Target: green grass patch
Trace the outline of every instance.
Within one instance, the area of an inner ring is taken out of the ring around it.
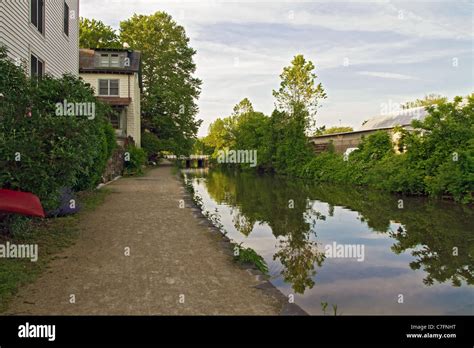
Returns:
[[[268,274],[268,267],[263,257],[259,255],[256,251],[251,248],[245,248],[238,244],[232,243],[234,250],[234,260],[241,264],[249,264],[254,266],[264,274]]]
[[[9,300],[16,294],[19,288],[27,284],[34,282],[39,275],[47,268],[49,263],[54,260],[57,254],[74,243],[77,239],[79,235],[79,225],[80,217],[85,213],[95,209],[104,202],[105,198],[111,191],[104,189],[87,192],[82,192],[78,194],[78,201],[82,208],[81,212],[72,216],[47,219],[42,220],[36,219],[32,221],[28,232],[15,237],[8,237],[0,235],[0,244],[4,244],[8,241],[15,244],[38,244],[38,252],[39,256],[37,262],[32,262],[28,259],[0,259],[0,313],[7,309]]]

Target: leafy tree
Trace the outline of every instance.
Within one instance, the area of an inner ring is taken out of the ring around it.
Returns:
[[[245,98],[237,104],[233,109],[233,115],[236,116],[249,113],[254,112],[253,106],[249,99],[247,98]]]
[[[281,80],[279,91],[274,90],[273,94],[276,99],[276,105],[279,110],[287,112],[289,116],[294,113],[294,109],[298,106],[306,111],[307,117],[305,127],[313,126],[314,120],[320,100],[327,97],[323,87],[321,83],[316,84],[317,75],[312,71],[316,68],[311,61],[306,61],[303,55],[296,55],[292,61],[290,66],[284,68],[283,72],[280,76]]]
[[[310,61],[306,61],[303,55],[296,55],[292,61],[290,66],[284,68],[281,77],[280,87],[278,91],[273,90],[273,94],[276,99],[276,105],[277,109],[272,113],[271,130],[271,142],[272,164],[275,169],[280,173],[295,174],[299,167],[303,164],[307,162],[312,154],[306,135],[310,128],[314,126],[317,109],[320,100],[327,97],[321,84],[316,84],[317,75],[312,71],[315,69],[314,64]]]
[[[219,151],[227,149],[257,151],[257,167],[262,170],[271,168],[271,136],[270,123],[271,119],[260,112],[255,111],[249,99],[245,98],[234,107],[232,115],[222,119],[218,119],[210,125],[208,134],[203,140],[205,145],[216,159]],[[245,164],[241,164],[240,167],[249,167]]]
[[[100,21],[93,19],[89,19],[81,17],[80,22],[80,48],[90,48],[94,49],[105,48],[121,48],[121,44],[118,36],[113,28],[107,25]]]
[[[206,144],[205,139],[206,138],[198,138],[194,141],[192,153],[196,155],[212,155],[214,149]]]
[[[148,160],[156,162],[158,160],[159,154],[162,148],[163,147],[161,142],[156,136],[151,133],[147,132],[143,132],[142,134],[141,141],[141,146],[145,151],[147,154]]]
[[[230,149],[234,148],[235,144],[235,138],[233,134],[232,123],[230,118],[226,118],[222,119],[218,118],[217,120],[212,123],[209,127],[208,135],[203,140],[206,146],[213,149],[212,154],[215,159],[219,150]]]
[[[312,150],[309,145],[305,132],[306,128],[307,112],[302,105],[297,104],[291,117],[287,112],[283,112],[276,110],[272,113],[271,120],[271,141],[272,165],[275,170],[282,174],[286,174],[295,175],[303,164],[309,161],[313,154]]]
[[[163,12],[157,12],[150,15],[135,15],[129,19],[120,23],[120,37],[123,42],[127,42],[132,49],[142,51],[142,67],[144,90],[142,98],[142,125],[162,140],[163,150],[169,151],[178,155],[190,153],[198,130],[202,121],[195,119],[198,109],[196,101],[200,94],[201,80],[193,76],[197,67],[193,60],[196,51],[189,46],[189,39],[186,35],[184,28],[176,23],[171,16]]]
[[[415,101],[411,101],[407,102],[403,105],[402,106],[403,109],[408,109],[418,107],[436,105],[442,104],[447,102],[448,100],[447,98],[438,94],[431,94],[427,95],[422,99],[416,99]]]
[[[271,148],[270,143],[271,139],[270,118],[262,113],[254,111],[253,107],[249,100],[246,98],[234,107],[234,121],[236,125],[234,131],[235,139],[235,145],[237,149],[248,150],[255,150],[257,153],[257,167],[262,170],[271,168]],[[236,114],[237,109],[241,114]]]

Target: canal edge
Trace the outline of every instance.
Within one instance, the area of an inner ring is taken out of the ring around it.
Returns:
[[[251,287],[260,290],[266,295],[271,297],[277,300],[281,305],[279,316],[307,316],[311,315],[298,305],[295,303],[289,303],[287,297],[276,287],[268,280],[266,275],[264,274],[254,266],[250,265],[243,265],[235,263],[236,266],[244,270],[255,278],[260,283]],[[205,222],[208,226],[210,233],[220,236],[221,238],[219,245],[227,256],[233,257],[233,251],[231,241],[225,234],[223,234],[203,212],[200,206],[195,202],[195,198],[192,193],[187,190],[184,180],[184,176],[179,170],[174,177],[180,184],[184,198],[185,208],[191,209],[193,216],[197,219],[202,221],[197,223],[201,225]]]

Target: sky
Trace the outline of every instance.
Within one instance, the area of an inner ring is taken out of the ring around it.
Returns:
[[[302,54],[316,66],[317,83],[321,82],[328,96],[321,104],[316,116],[318,126],[351,126],[358,129],[365,120],[378,116],[385,110],[395,109],[397,105],[433,93],[441,94],[450,97],[474,93],[474,1],[451,0],[441,1],[272,1],[167,0],[80,0],[80,16],[88,18],[96,18],[118,30],[120,22],[135,14],[151,14],[157,11],[166,11],[185,29],[192,47],[197,50],[195,61],[197,65],[196,76],[203,80],[202,91],[198,104],[200,110],[197,117],[204,120],[198,136],[206,135],[210,123],[218,118],[230,115],[234,105],[246,97],[250,99],[255,109],[270,115],[274,108],[272,90],[278,89],[283,68],[289,65],[295,55]]]

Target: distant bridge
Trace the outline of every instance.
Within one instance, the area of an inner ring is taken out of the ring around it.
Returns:
[[[185,156],[167,155],[166,158],[171,160],[180,161],[183,167],[188,168],[204,168],[208,167],[209,163],[209,157],[211,156],[205,155],[195,155]]]

